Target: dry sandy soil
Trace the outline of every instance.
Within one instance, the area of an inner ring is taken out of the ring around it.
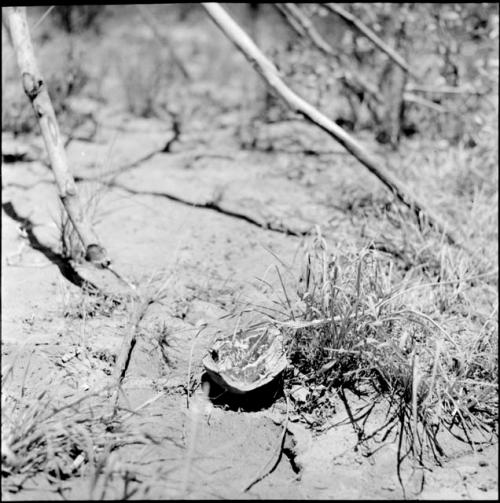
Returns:
[[[276,469],[245,493],[245,489],[277,456],[286,414],[283,397],[257,411],[211,403],[197,387],[187,404],[188,366],[198,383],[202,373],[201,359],[217,331],[229,329],[221,320],[241,299],[259,301],[258,282],[276,262],[275,255],[287,263],[294,263],[304,232],[319,224],[330,243],[363,243],[363,235],[342,203],[349,198],[387,197],[376,181],[329,139],[301,122],[259,125],[257,150],[242,150],[232,127],[239,117],[230,107],[191,115],[182,125],[182,134],[168,153],[147,154],[160,150],[174,134],[169,120],[137,118],[126,112],[119,101],[102,104],[89,98],[74,103],[94,113],[98,132],[88,141],[73,139],[67,147],[68,158],[83,194],[94,192],[104,171],[116,175],[101,193],[95,226],[114,261],[115,270],[143,286],[151,275],[166,271],[170,279],[167,298],[147,311],[124,383],[124,399],[132,409],[155,397],[134,420],[138,431],[163,432],[175,441],[149,447],[129,445],[118,450],[120,461],[136,463],[144,476],[160,474],[144,493],[144,483],[133,497],[158,498],[402,499],[498,499],[498,453],[496,444],[475,453],[450,441],[448,454],[442,466],[431,465],[425,472],[406,463],[403,472],[405,495],[397,478],[394,442],[377,449],[356,448],[356,434],[349,422],[314,433],[300,417],[291,415],[285,439],[285,451]],[[16,390],[22,381],[29,394],[48,382],[55,394],[88,393],[107,378],[128,328],[130,303],[79,318],[83,303],[94,301],[76,285],[79,275],[111,291],[125,289],[111,274],[80,265],[73,272],[62,264],[59,254],[58,203],[53,177],[44,161],[43,145],[35,132],[15,139],[5,132],[2,137],[5,149],[29,147],[33,159],[2,164],[2,371],[15,362],[8,390]],[[72,478],[52,486],[41,474],[16,489],[11,480],[2,487],[4,500],[89,498],[88,478]],[[192,100],[202,107],[212,92],[221,103],[231,103],[232,81],[224,88],[194,89]],[[171,361],[150,341],[166,326],[170,339]],[[103,51],[122,42],[119,24],[102,39]],[[122,497],[123,481],[109,484],[105,497]],[[340,423],[347,415],[339,402],[330,424]],[[320,157],[299,154],[306,147],[328,152]],[[119,89],[118,76],[111,73],[104,86]],[[216,29],[208,25],[197,37],[215,37]],[[20,228],[28,222],[28,237]],[[196,337],[203,323],[209,327]],[[270,143],[275,150],[265,152]]]

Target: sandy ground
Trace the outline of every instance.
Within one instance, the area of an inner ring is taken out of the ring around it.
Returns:
[[[276,262],[273,254],[292,264],[303,238],[299,235],[318,224],[333,245],[349,240],[354,244],[362,240],[361,230],[353,228],[351,216],[342,206],[347,194],[385,194],[373,178],[321,133],[299,123],[261,125],[256,135],[276,148],[273,152],[242,150],[228,125],[235,121],[230,110],[219,115],[216,122],[190,121],[170,153],[159,153],[142,162],[135,162],[161,147],[173,136],[171,125],[157,119],[138,119],[118,109],[92,102],[99,131],[91,142],[72,140],[66,152],[83,194],[102,186],[96,181],[103,171],[117,174],[102,193],[97,213],[96,229],[114,262],[115,269],[134,281],[145,283],[150,275],[166,270],[171,279],[167,298],[148,312],[124,382],[125,395],[132,407],[156,396],[157,400],[136,419],[138,428],[168,433],[178,442],[149,448],[126,446],[119,451],[120,458],[140,462],[152,473],[161,473],[162,481],[136,497],[156,498],[307,499],[492,499],[498,499],[498,450],[496,445],[472,454],[464,445],[449,443],[450,451],[442,466],[431,465],[425,472],[404,466],[405,494],[398,480],[394,444],[389,443],[375,452],[356,448],[356,435],[349,422],[314,434],[303,421],[288,421],[285,452],[273,473],[243,492],[277,455],[286,414],[283,399],[259,411],[239,411],[209,403],[196,391],[188,409],[186,397],[188,365],[199,379],[202,371],[201,361],[218,328],[226,329],[219,319],[235,306],[237,299],[259,300],[258,282]],[[16,359],[11,387],[19,386],[29,362],[25,386],[32,390],[49,375],[64,394],[68,386],[81,391],[98,385],[112,369],[112,358],[102,357],[117,354],[126,331],[129,315],[121,305],[109,313],[98,312],[82,320],[76,315],[82,292],[66,276],[57,258],[59,205],[52,173],[38,158],[30,162],[2,162],[2,370]],[[20,492],[3,491],[4,500],[88,498],[87,480],[68,479],[59,493],[41,477],[28,481]],[[166,325],[171,332],[175,365],[170,365],[148,338]],[[121,288],[110,275],[79,265],[78,274],[108,288]],[[318,160],[296,155],[302,144],[329,152]],[[26,218],[32,225],[31,244],[19,227]],[[346,415],[340,403],[331,423],[339,423]],[[15,140],[41,146],[40,139],[33,135]],[[121,487],[111,486],[107,497],[120,496]],[[195,340],[197,328],[206,323],[211,327]],[[88,359],[74,350],[85,346]],[[7,133],[3,135],[4,144],[14,141]],[[197,409],[201,417],[193,424]],[[426,483],[420,492],[423,473]],[[72,358],[72,365],[60,364]]]
[[[327,210],[313,199],[322,189],[321,179],[328,176],[326,169],[318,174],[318,181],[306,187],[285,177],[288,166],[266,156],[231,150],[231,159],[202,159],[191,166],[192,152],[180,151],[174,154],[160,154],[132,169],[124,170],[104,193],[98,211],[106,215],[96,227],[115,262],[116,269],[137,280],[169,267],[174,280],[167,305],[154,307],[144,321],[144,329],[153,331],[163,323],[179,331],[175,369],[171,369],[147,343],[140,343],[136,349],[124,384],[130,403],[137,405],[156,394],[155,389],[169,390],[141,420],[149,427],[189,431],[189,418],[185,397],[187,368],[195,329],[202,322],[215,323],[233,304],[236,296],[257,296],[255,278],[264,276],[274,259],[267,249],[291,263],[302,238],[266,229],[240,217],[174,200],[176,197],[201,203],[212,200],[218,190],[218,205],[228,211],[238,211],[256,222],[272,222],[298,231],[310,224],[312,214],[328,229],[328,216],[348,227],[349,216]],[[290,423],[288,436],[293,439],[295,460],[284,455],[276,470],[246,493],[242,492],[276,451],[283,426],[284,410],[274,407],[258,412],[238,412],[215,407],[197,432],[195,475],[189,486],[189,497],[353,499],[371,497],[394,500],[404,496],[396,475],[395,445],[388,445],[369,458],[353,450],[357,439],[350,424],[337,427],[315,437],[303,423]],[[64,369],[55,366],[55,362],[81,343],[81,332],[94,355],[118,352],[127,322],[127,314],[119,309],[109,316],[98,315],[88,321],[62,316],[79,289],[62,276],[59,267],[47,258],[47,254],[33,249],[19,233],[19,222],[28,217],[34,225],[33,231],[41,243],[55,249],[58,237],[53,215],[57,215],[56,194],[49,169],[37,162],[3,164],[2,267],[2,365],[7,365],[18,352],[15,376],[20,380],[29,355],[31,362],[27,383],[34,383],[50,370],[64,379]],[[497,498],[497,450],[494,446],[472,455],[462,448],[462,452],[426,474],[426,483],[418,498]],[[167,134],[155,130],[143,139],[136,133],[121,133],[115,144],[118,165],[139,155],[148,140],[154,149]],[[108,148],[103,138],[103,145],[73,142],[68,151],[78,177],[92,177],[95,156],[104,155]],[[80,387],[96,384],[104,375],[105,365],[90,367],[83,362],[74,382]],[[172,481],[181,479],[185,451],[178,447],[169,457]],[[195,342],[193,365],[201,371],[200,363],[210,341],[210,335]],[[3,495],[7,498],[54,498],[53,492],[42,493],[36,490]],[[422,473],[417,470],[406,485],[407,496],[416,495]],[[174,482],[171,489],[159,488],[148,496],[163,497],[177,494]],[[79,488],[68,482],[66,497],[77,497]],[[84,267],[81,275],[100,281],[96,272]],[[22,254],[16,266],[6,264],[20,248]],[[131,119],[123,123],[132,130],[143,123]],[[130,446],[123,456],[138,456]],[[339,405],[338,417],[331,419],[337,423],[343,416]],[[158,463],[151,452],[151,470]]]

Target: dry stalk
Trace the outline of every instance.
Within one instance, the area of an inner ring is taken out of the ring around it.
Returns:
[[[55,5],[53,5],[49,7],[45,12],[34,25],[32,29],[32,32],[36,32],[35,31],[42,22],[47,18],[50,13],[55,7]]]
[[[304,29],[302,26],[293,16],[290,11],[284,4],[276,3],[274,6],[297,33],[301,36],[305,36],[306,34]]]
[[[415,79],[420,80],[418,76],[409,66],[402,56],[397,53],[357,17],[347,11],[339,5],[334,3],[326,3],[321,5],[333,13],[342,18],[345,22],[353,27],[372,42],[376,46],[380,49],[387,55],[399,66],[406,72],[413,76]]]
[[[335,52],[329,43],[324,40],[324,39],[316,29],[310,19],[306,16],[303,13],[298,6],[292,3],[284,3],[281,8],[283,11],[288,13],[287,19],[295,29],[295,25],[299,26],[301,31],[307,34],[310,39],[321,51],[330,56],[335,55]],[[294,19],[295,23],[290,20]]]
[[[449,113],[458,115],[458,112],[456,112],[425,98],[418,96],[411,92],[405,91],[403,95],[404,101],[408,103],[413,103],[417,105],[423,106],[430,109],[440,113]]]
[[[202,326],[194,336],[191,344],[190,351],[188,366],[187,374],[186,395],[186,408],[189,409],[190,392],[191,384],[191,378],[192,364],[194,348],[198,338],[199,334],[203,331],[206,326]]]
[[[275,93],[282,98],[289,108],[301,115],[309,121],[323,130],[336,140],[397,196],[399,200],[413,210],[418,217],[423,217],[440,232],[444,234],[450,243],[459,245],[473,255],[473,253],[454,231],[426,204],[413,196],[410,189],[393,174],[359,143],[339,126],[289,88],[282,79],[277,68],[262,52],[242,29],[227,13],[218,3],[202,3],[205,9],[216,24],[231,41],[245,56]]]
[[[487,92],[463,87],[443,86],[421,86],[409,84],[406,89],[407,91],[412,92],[417,92],[433,94],[467,95],[483,96]]]
[[[187,498],[190,484],[190,475],[192,471],[196,450],[200,426],[208,398],[209,388],[202,388],[195,398],[193,405],[189,410],[190,422],[188,441],[188,447],[185,460],[180,490],[180,494],[183,499]]]
[[[101,246],[100,242],[83,210],[74,179],[68,167],[68,163],[54,109],[46,86],[37,64],[29,30],[26,14],[26,7],[6,7],[2,9],[6,20],[22,80],[24,90],[31,103],[39,124],[48,154],[58,189],[59,196],[80,239],[84,248],[86,260],[91,262],[100,267],[107,267],[110,263],[105,249]]]
[[[129,329],[122,343],[120,352],[117,359],[113,375],[114,380],[119,387],[125,375],[133,348],[135,345],[140,323],[146,314],[149,302],[142,302],[134,311],[132,321],[130,324]]]

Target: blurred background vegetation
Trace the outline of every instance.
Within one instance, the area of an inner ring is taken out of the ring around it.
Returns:
[[[347,130],[369,132],[381,143],[396,147],[400,137],[419,135],[474,147],[482,128],[491,126],[490,110],[495,107],[498,88],[498,3],[369,3],[339,4],[363,22],[405,59],[420,81],[402,75],[396,65],[364,36],[321,4],[296,4],[332,50],[330,55],[322,51],[305,35],[297,32],[283,14],[283,4],[230,4],[227,8],[279,68],[293,89]],[[75,113],[69,113],[71,98],[80,95],[115,104],[121,98],[130,112],[139,116],[159,116],[188,94],[211,82],[228,90],[224,104],[242,106],[241,91],[250,109],[240,120],[252,122],[257,119],[272,122],[289,118],[291,114],[272,96],[242,62],[234,63],[236,55],[227,57],[232,48],[228,46],[222,53],[219,39],[205,43],[198,30],[213,32],[214,28],[201,6],[196,4],[146,5],[160,31],[191,73],[188,86],[173,64],[171,52],[142,18],[134,5],[75,5],[55,6],[37,26],[48,7],[31,7],[28,13],[41,66],[63,127],[75,127]],[[16,133],[30,132],[35,124],[17,81],[13,58],[3,58],[2,106],[2,130]],[[105,85],[111,73],[121,81],[121,94]],[[402,105],[393,119],[389,117],[402,91]],[[233,100],[228,95],[236,80],[241,92]],[[44,58],[44,54],[53,54],[56,46],[59,57]],[[454,87],[457,92],[440,92],[447,87]],[[404,78],[404,87],[396,81]]]

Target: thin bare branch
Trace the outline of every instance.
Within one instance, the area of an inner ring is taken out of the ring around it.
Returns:
[[[405,87],[407,91],[416,93],[417,92],[421,93],[438,94],[450,94],[454,95],[458,94],[475,95],[480,96],[484,95],[488,91],[482,91],[473,89],[469,89],[464,87],[442,86],[435,87],[431,86],[418,86],[413,84],[409,84]]]
[[[403,95],[404,101],[408,103],[414,103],[414,104],[426,107],[440,113],[447,113],[456,114],[456,112],[431,101],[415,94],[407,91],[405,91]]]
[[[55,7],[55,5],[51,5],[53,6],[49,6],[49,7],[45,12],[33,26],[31,29],[31,32],[34,33],[38,27],[46,18]]]
[[[133,349],[135,345],[140,323],[145,315],[149,304],[146,302],[140,303],[138,299],[139,304],[133,314],[133,318],[129,326],[129,329],[127,334],[123,340],[113,373],[113,379],[117,386],[120,385],[125,376]]]
[[[335,52],[331,46],[321,35],[316,29],[310,19],[302,12],[298,6],[292,3],[281,4],[281,8],[290,15],[286,17],[287,21],[289,17],[294,20],[301,30],[307,35],[317,48],[326,54],[334,56]],[[291,25],[294,26],[291,21]]]
[[[279,3],[275,3],[274,6],[278,11],[295,31],[301,36],[307,36],[302,26],[296,20],[289,11],[284,5]]]
[[[415,79],[420,80],[420,78],[409,66],[402,56],[397,53],[376,34],[358,18],[337,4],[331,3],[320,4],[333,13],[339,16],[347,23],[356,29],[387,55],[399,66],[405,71],[414,77]]]

